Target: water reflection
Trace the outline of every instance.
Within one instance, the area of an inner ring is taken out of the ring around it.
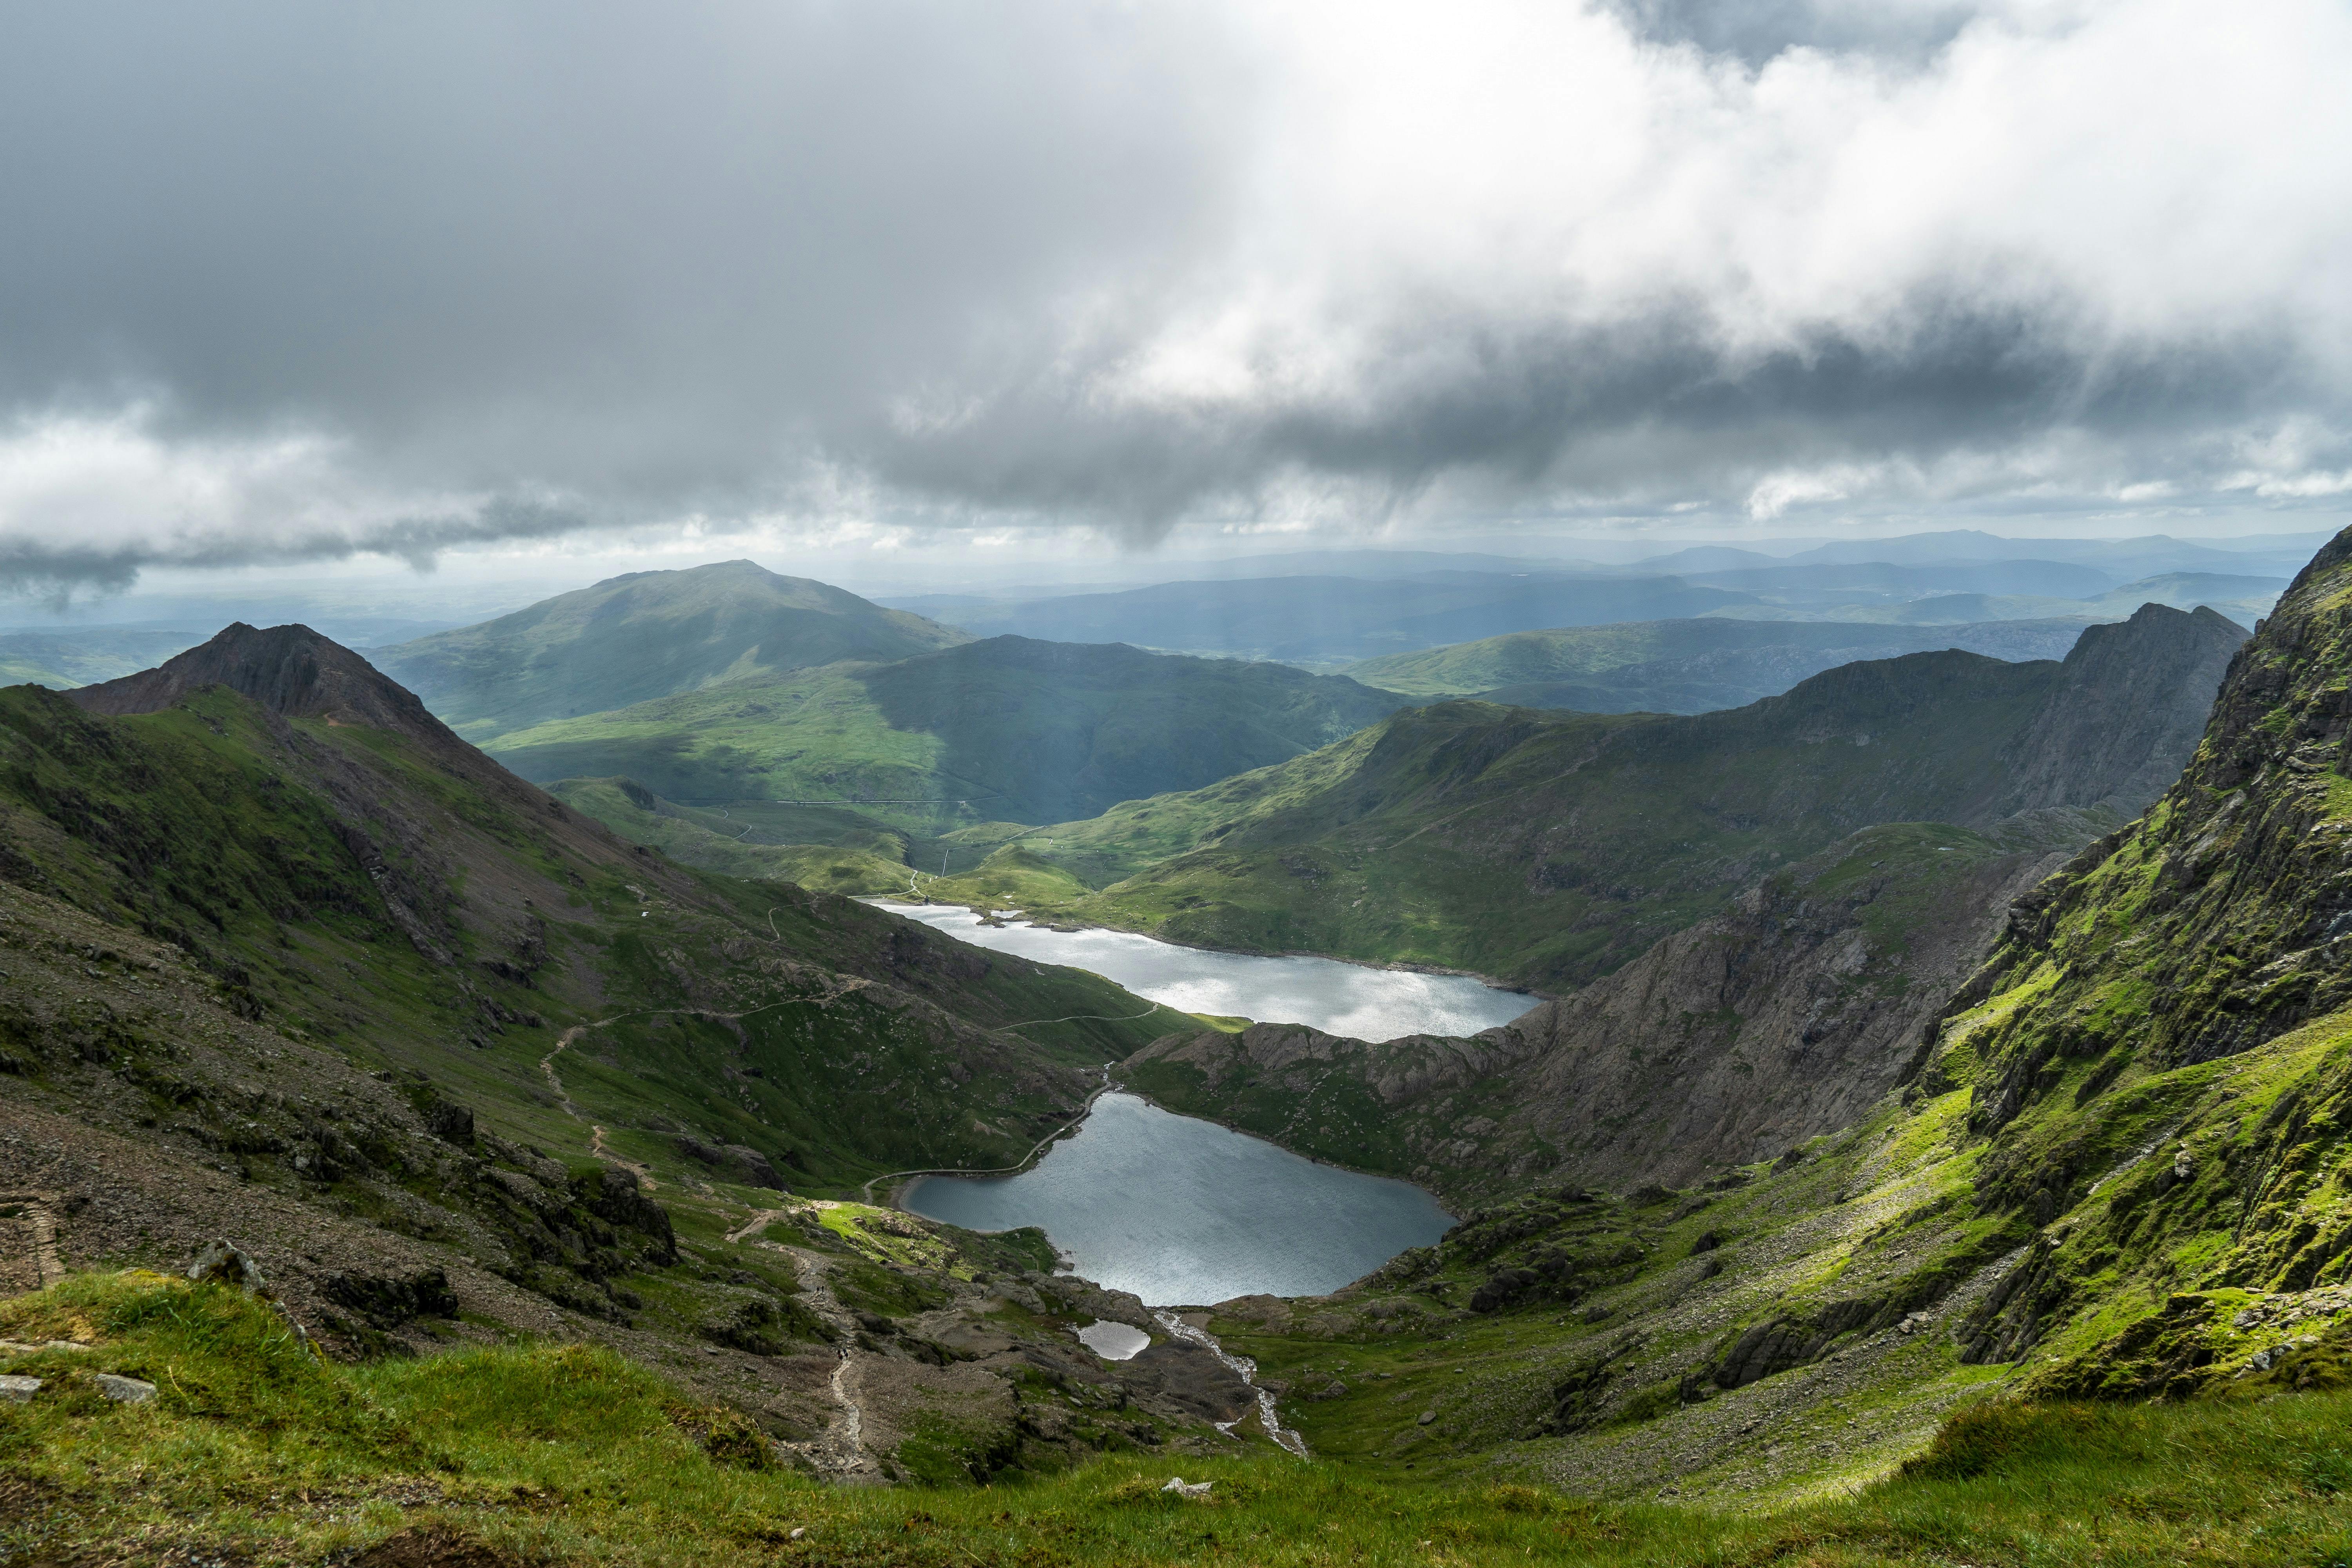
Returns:
[[[1512,1021],[1532,1006],[1536,999],[1467,977],[1379,969],[1323,958],[1256,956],[1189,948],[1134,933],[1096,930],[1059,931],[1018,922],[992,927],[963,907],[877,902],[977,945],[1093,972],[1146,998],[1190,1012],[1306,1025],[1337,1035],[1376,1042],[1418,1032],[1461,1037]]]
[[[1328,1293],[1370,1271],[1407,1247],[1435,1242],[1454,1222],[1429,1194],[1408,1184],[1319,1165],[1274,1145],[1205,1121],[1172,1115],[1131,1094],[1103,1095],[1080,1128],[1025,1173],[1003,1178],[927,1177],[911,1184],[901,1200],[915,1214],[982,1231],[1039,1225],[1086,1279],[1138,1295],[1149,1305],[1201,1304],[1256,1293],[1293,1296]]]

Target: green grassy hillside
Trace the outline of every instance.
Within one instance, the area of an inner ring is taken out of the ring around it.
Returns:
[[[1938,821],[1977,826],[2038,805],[2136,810],[2191,745],[2218,673],[2242,634],[2219,616],[2148,609],[2132,622],[2089,635],[2064,663],[2009,664],[1954,651],[1848,665],[1747,709],[1686,718],[1581,715],[1454,702],[1407,711],[1339,748],[1191,795],[1131,803],[1097,821],[1041,831],[1027,847],[1091,883],[1150,853],[1165,856],[1097,892],[1049,911],[1211,946],[1436,963],[1547,988],[1584,983],[1709,913],[1774,869],[1877,822]],[[2052,751],[2083,765],[2053,773]]]
[[[841,899],[690,870],[626,843],[484,760],[410,703],[407,732],[349,700],[272,709],[221,686],[202,686],[163,711],[104,718],[34,687],[0,691],[0,877],[176,947],[253,1016],[362,1059],[458,1084],[518,1138],[570,1141],[572,1113],[544,1102],[541,1060],[572,1026],[613,1018],[571,1047],[570,1100],[610,1126],[614,1146],[669,1153],[665,1126],[759,1150],[821,1187],[910,1163],[993,1165],[1015,1157],[1080,1094],[1076,1068],[1136,1032],[1079,1022],[1030,1039],[990,1033],[1017,1019],[1138,1013],[1134,998],[1090,975],[969,952],[918,927]],[[296,652],[362,683],[383,681],[352,656],[315,638]],[[124,1026],[137,1053],[169,1053],[164,1031]],[[931,1081],[956,1062],[964,1086],[942,1094]],[[100,704],[119,693],[102,686],[77,695]]]
[[[772,825],[736,821],[729,808],[703,809],[678,806],[627,778],[565,780],[550,786],[552,795],[634,843],[648,846],[682,864],[740,878],[791,881],[814,890],[853,895],[908,891],[915,879],[908,861],[908,837],[849,812],[784,808],[793,842],[774,843]]]
[[[1312,676],[1287,667],[1150,654],[1118,645],[1074,646],[999,637],[884,666],[845,665],[767,679],[743,679],[612,712],[550,722],[498,738],[488,750],[524,776],[543,780],[624,773],[671,799],[834,801],[881,821],[923,832],[994,820],[1040,824],[1090,815],[1122,800],[1198,785],[1305,753],[1356,731],[1405,705],[1406,700],[1340,679]]]
[[[0,1542],[15,1554],[119,1553],[133,1542],[143,1559],[445,1563],[750,1564],[800,1560],[847,1564],[1160,1564],[1225,1560],[1292,1568],[1335,1563],[1820,1564],[2213,1564],[2291,1568],[2338,1562],[2351,1545],[2344,1494],[2352,1482],[2340,1436],[2352,1394],[2174,1407],[2007,1406],[1972,1411],[1950,1424],[1903,1473],[1843,1496],[1710,1508],[1571,1497],[1515,1483],[1433,1484],[1274,1454],[1180,1461],[1120,1457],[1022,1485],[927,1490],[824,1488],[780,1465],[740,1415],[696,1403],[647,1370],[606,1352],[527,1343],[356,1367],[319,1364],[295,1346],[268,1308],[227,1289],[136,1273],[86,1279],[0,1305],[0,1327],[14,1335],[87,1334],[90,1351],[12,1358],[8,1370],[43,1375],[39,1396],[0,1405],[0,1469],[16,1504],[0,1516]],[[92,1392],[88,1368],[103,1366],[152,1378],[163,1391],[150,1405],[113,1406]],[[1180,1500],[1161,1489],[1173,1470],[1213,1487],[1206,1501]]]
[[[774,574],[746,560],[679,571],[628,574],[478,626],[373,650],[375,665],[419,695],[459,733],[478,743],[552,719],[604,711],[734,679],[855,660],[888,661],[964,641],[967,635],[902,611],[885,609],[826,584]]]

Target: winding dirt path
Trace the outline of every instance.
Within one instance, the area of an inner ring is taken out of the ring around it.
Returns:
[[[803,1300],[836,1333],[839,1360],[828,1383],[837,1414],[832,1425],[816,1440],[780,1445],[804,1457],[821,1474],[848,1484],[887,1485],[877,1460],[866,1446],[863,1434],[861,1359],[854,1342],[859,1325],[831,1289],[828,1266],[823,1259],[796,1248],[765,1243],[792,1259],[803,1288]]]
[[[554,1066],[555,1058],[586,1030],[600,1025],[580,1025],[564,1032],[539,1065],[560,1109],[575,1121],[588,1121],[565,1091]],[[657,1190],[659,1184],[644,1164],[625,1159],[606,1146],[607,1129],[599,1124],[588,1123],[591,1134],[589,1151],[592,1157],[633,1173],[646,1190]]]

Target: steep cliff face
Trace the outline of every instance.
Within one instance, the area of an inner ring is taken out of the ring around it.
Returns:
[[[2062,1393],[2192,1391],[2227,1374],[2249,1329],[2333,1313],[2326,1291],[2352,1277],[2352,1193],[2342,1177],[2352,1089],[2352,780],[2345,771],[2352,732],[2352,531],[2321,551],[2230,668],[2207,731],[2186,773],[2142,820],[2098,843],[2016,906],[1997,955],[1958,997],[1922,1088],[1966,1095],[1970,1130],[1983,1140],[1974,1193],[1979,1214],[2027,1227],[2031,1248],[1960,1330],[1970,1360],[2047,1359],[2043,1384]]]
[[[1971,1004],[2000,992],[2011,998],[2000,1025],[1977,1048],[2002,1070],[1978,1110],[1980,1126],[1996,1128],[2019,1113],[2050,1062],[2122,1049],[2149,1065],[2175,1068],[2242,1051],[2352,1001],[2352,535],[2332,542],[2297,579],[2259,636],[2231,660],[2207,731],[2184,773],[2141,821],[2096,846],[2018,906],[2000,952],[1967,998]]]
[[[1678,1187],[1720,1168],[1774,1157],[1807,1139],[1850,1126],[1922,1064],[1927,1028],[1998,936],[2008,903],[2063,862],[2074,823],[2063,818],[1994,839],[1935,825],[1901,825],[1867,832],[1748,892],[1735,910],[1666,940],[1613,975],[1507,1027],[1521,1039],[1520,1100],[1504,1128],[1555,1152],[1561,1175],[1624,1191],[1646,1182]]]
[[[1995,816],[2059,806],[2105,807],[2126,816],[2136,814],[2172,785],[2205,729],[2217,679],[2226,662],[2246,640],[2246,630],[2206,606],[2185,613],[2150,603],[2124,623],[2087,627],[2063,663],[2057,685],[2022,730],[2003,748],[1998,764],[2001,783],[1989,812]]]

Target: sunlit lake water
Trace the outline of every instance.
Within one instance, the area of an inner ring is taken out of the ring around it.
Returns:
[[[1464,1037],[1515,1019],[1534,1005],[1535,998],[1465,977],[1381,969],[1314,957],[1274,957],[1223,952],[1176,945],[1138,934],[1100,930],[1059,931],[1019,922],[990,927],[971,910],[960,907],[882,903],[886,907],[974,944],[1098,973],[1145,998],[1190,1012],[1303,1025],[1346,1037],[1379,1042],[1419,1032]]]
[[[1364,1275],[1405,1248],[1436,1241],[1453,1222],[1429,1194],[1411,1184],[1328,1167],[1210,1122],[1171,1114],[1133,1095],[1102,1095],[1075,1135],[1054,1145],[1034,1168],[1008,1178],[925,1177],[910,1184],[900,1200],[908,1209],[930,1218],[982,1231],[1040,1226],[1084,1277],[1109,1288],[1131,1291],[1149,1305],[1205,1304],[1255,1292],[1288,1296],[1324,1294]]]

